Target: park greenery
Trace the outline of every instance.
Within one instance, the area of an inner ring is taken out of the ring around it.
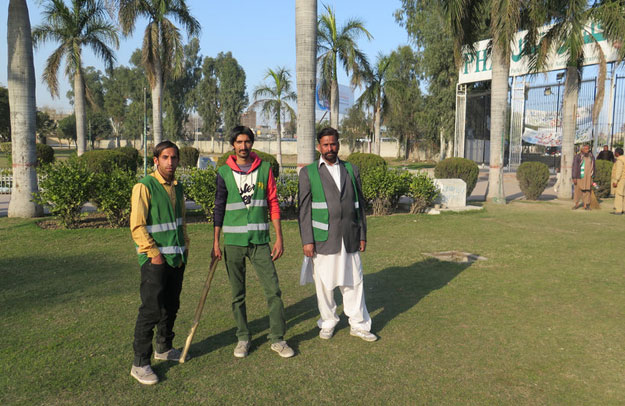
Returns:
[[[539,162],[523,162],[517,169],[516,177],[519,183],[519,186],[522,192],[528,200],[538,200],[538,199],[548,185],[549,177],[549,170],[546,164]]]
[[[250,357],[237,361],[231,354],[236,344],[229,285],[223,260],[218,266],[187,363],[156,361],[152,364],[162,380],[154,389],[141,386],[128,374],[132,360],[132,332],[140,299],[138,294],[139,272],[135,248],[126,229],[41,230],[34,220],[0,218],[1,270],[4,280],[0,287],[0,326],[5,332],[0,358],[0,403],[8,405],[113,405],[146,404],[189,405],[281,404],[358,405],[365,399],[368,404],[525,405],[621,404],[624,387],[620,374],[625,358],[621,310],[625,305],[621,242],[605,236],[618,233],[622,226],[604,211],[572,212],[565,203],[515,201],[504,208],[489,204],[479,213],[432,216],[400,215],[368,218],[367,250],[362,254],[367,305],[372,318],[372,331],[381,337],[375,344],[349,336],[349,326],[344,314],[331,341],[318,339],[316,299],[313,285],[298,285],[302,256],[297,221],[283,221],[285,254],[276,264],[285,305],[287,339],[297,356],[285,361],[269,349],[266,303],[256,277],[248,278],[247,310],[253,336]],[[175,347],[183,346],[207,275],[213,236],[213,225],[189,224],[191,245],[176,326]],[[423,254],[449,250],[477,253],[489,259],[472,263],[456,263],[431,259]],[[583,224],[584,240],[598,261],[588,261],[588,251],[580,249],[579,226]]]

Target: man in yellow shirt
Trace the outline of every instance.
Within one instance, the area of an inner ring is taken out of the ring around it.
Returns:
[[[173,327],[179,306],[184,271],[187,260],[189,241],[186,230],[185,211],[185,201],[181,184],[176,181],[175,172],[179,162],[179,151],[177,146],[168,140],[158,144],[154,150],[154,163],[156,170],[139,181],[132,190],[130,224],[131,234],[137,248],[138,259],[141,266],[141,280],[140,291],[141,301],[136,322],[134,337],[134,359],[130,374],[140,383],[149,385],[158,383],[158,377],[151,368],[153,329],[157,327],[154,359],[178,361],[181,353],[171,345],[174,337]]]
[[[614,200],[614,211],[610,214],[622,215],[623,213],[625,202],[625,156],[623,156],[623,148],[616,148],[614,154],[615,158],[612,171],[611,182],[612,190],[615,197]]]

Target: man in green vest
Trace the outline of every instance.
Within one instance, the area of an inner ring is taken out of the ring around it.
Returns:
[[[314,280],[320,317],[317,323],[320,330],[320,339],[330,339],[339,320],[334,299],[334,289],[338,286],[343,297],[343,311],[349,317],[350,334],[366,341],[377,341],[377,336],[370,332],[371,320],[365,304],[362,266],[359,252],[364,252],[366,247],[366,224],[361,183],[358,168],[338,158],[339,144],[339,134],[336,129],[328,127],[322,130],[317,136],[320,159],[301,169],[299,176],[299,225],[305,259],[305,263],[312,263],[312,280]],[[306,282],[310,279],[306,274],[310,267],[304,265],[301,281]]]
[[[257,154],[252,151],[254,140],[254,133],[249,127],[237,126],[231,131],[230,142],[234,150],[234,155],[229,156],[225,164],[218,169],[214,213],[214,244],[211,256],[221,258],[220,234],[223,229],[224,237],[224,257],[232,293],[232,309],[237,328],[236,334],[238,342],[234,350],[234,356],[240,358],[247,357],[250,347],[251,334],[248,327],[245,298],[246,256],[253,265],[263,289],[268,304],[270,328],[268,338],[271,343],[271,349],[284,358],[292,357],[294,353],[284,339],[286,328],[284,309],[278,279],[273,261],[277,260],[283,253],[283,243],[280,219],[280,213],[275,180],[269,163],[261,161]],[[276,240],[271,250],[269,246],[269,216],[276,232]]]
[[[131,374],[140,383],[150,385],[158,383],[158,378],[151,367],[153,328],[157,328],[154,358],[160,360],[179,361],[180,351],[172,347],[174,335],[173,328],[179,306],[184,271],[188,255],[189,240],[186,232],[185,207],[182,185],[175,180],[175,172],[179,162],[179,148],[171,141],[163,141],[154,148],[154,163],[156,170],[139,181],[133,188],[131,202],[130,226],[132,237],[136,245],[139,263],[141,267],[141,280],[140,291],[141,301],[136,322],[133,347],[135,353]]]

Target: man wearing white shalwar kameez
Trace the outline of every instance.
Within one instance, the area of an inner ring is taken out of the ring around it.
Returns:
[[[349,318],[350,334],[368,341],[374,341],[378,338],[370,332],[371,320],[365,304],[362,266],[359,253],[366,249],[366,223],[358,168],[338,159],[338,132],[332,128],[326,128],[318,134],[318,149],[321,154],[320,160],[302,169],[299,178],[299,222],[305,260],[302,269],[302,282],[314,280],[320,314],[318,325],[320,329],[320,338],[325,339],[331,338],[339,318],[337,314],[333,291],[338,286],[343,297],[343,311]],[[310,273],[312,267],[312,279]]]

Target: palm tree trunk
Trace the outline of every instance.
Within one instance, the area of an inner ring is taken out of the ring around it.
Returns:
[[[298,114],[297,121],[297,149],[298,153],[297,164],[300,168],[313,162],[315,154],[315,103],[316,69],[317,25],[317,0],[295,0],[296,33],[296,61],[297,105]]]
[[[331,83],[330,102],[331,109],[330,112],[330,126],[336,129],[340,128],[339,127],[339,92],[338,79],[333,79]]]
[[[30,21],[26,0],[10,0],[8,11],[7,35],[8,43],[8,94],[10,110],[10,123],[12,131],[12,158],[13,178],[10,203],[8,209],[8,217],[37,217],[43,214],[42,207],[32,202],[32,194],[38,191],[36,168],[36,113],[35,82]]]
[[[282,160],[281,143],[282,127],[280,118],[278,118],[277,123],[277,151],[276,155],[278,163],[280,168],[282,168]]]
[[[152,100],[153,110],[152,108],[153,118],[152,129],[154,146],[158,145],[162,140],[162,103],[163,81],[162,69],[159,62],[157,60],[154,67],[155,75],[155,82],[152,88]]]
[[[86,150],[86,102],[84,82],[81,70],[78,68],[74,76],[74,106],[76,122],[76,131],[77,155],[79,156],[83,155]]]
[[[491,116],[489,180],[487,200],[502,204],[506,204],[503,181],[503,143],[505,132],[505,127],[508,98],[508,93],[509,59],[495,40],[493,45],[492,56]]]
[[[380,156],[381,152],[381,140],[380,136],[381,136],[380,130],[381,116],[381,109],[379,105],[379,104],[375,106],[374,119],[374,128],[375,150],[375,154]]]
[[[558,189],[558,199],[572,199],[572,165],[575,152],[574,151],[575,137],[576,133],[578,96],[579,92],[579,74],[576,67],[567,67],[562,112],[562,144],[560,174],[560,186]]]

